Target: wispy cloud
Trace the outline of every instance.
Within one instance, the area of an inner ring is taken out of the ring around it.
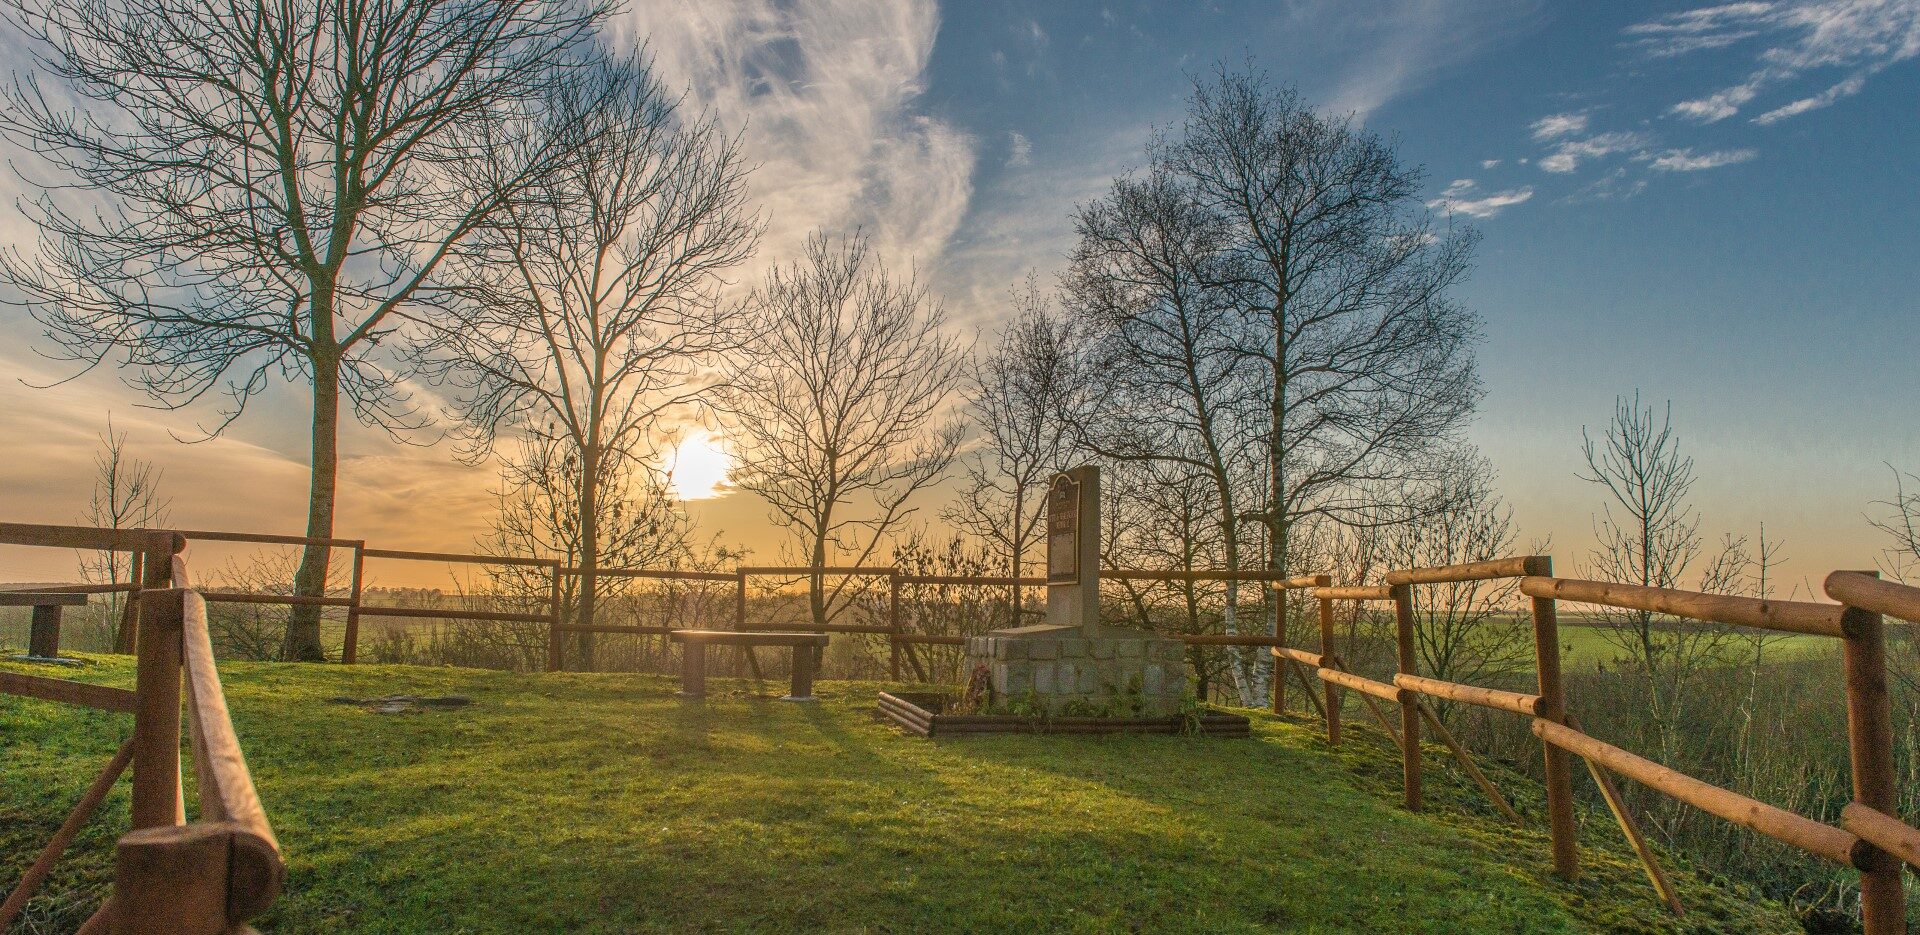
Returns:
[[[940,20],[933,0],[826,0],[798,5],[772,0],[723,0],[698,4],[636,4],[626,18],[632,42],[644,40],[666,80],[689,88],[693,101],[735,129],[744,129],[749,155],[759,166],[750,184],[769,214],[770,228],[762,257],[789,256],[802,235],[816,227],[838,230],[864,224],[889,259],[927,258],[939,254],[963,218],[971,196],[976,141],[955,125],[917,109]]]
[[[1800,99],[1766,112],[1754,118],[1754,122],[1761,125],[1768,125],[1813,110],[1829,106],[1841,98],[1856,94],[1865,87],[1865,75],[1855,75],[1835,84],[1821,93]]]
[[[1674,13],[1628,27],[1630,45],[1651,58],[1671,58],[1745,43],[1755,46],[1753,70],[1742,80],[1712,93],[1672,104],[1670,114],[1706,123],[1729,119],[1768,91],[1794,83],[1815,70],[1844,69],[1852,73],[1824,91],[1769,110],[1753,120],[1767,125],[1829,105],[1862,89],[1867,78],[1892,65],[1920,56],[1920,0],[1780,0],[1723,4]]]
[[[1768,105],[1748,122],[1763,128],[1829,106],[1861,92],[1875,73],[1920,56],[1920,0],[1744,0],[1687,8],[1629,25],[1623,46],[1640,59],[1635,70],[1653,69],[1657,61],[1696,56],[1703,62],[1732,62],[1736,79],[1696,95],[1635,108],[1629,101],[1596,102],[1580,110],[1548,114],[1528,124],[1529,136],[1543,149],[1534,162],[1543,172],[1567,176],[1611,156],[1626,155],[1631,162],[1602,169],[1604,176],[1590,182],[1581,197],[1627,197],[1644,189],[1646,173],[1698,172],[1750,161],[1759,155],[1755,147],[1699,148],[1681,145],[1690,125],[1716,125]],[[1631,114],[1638,110],[1641,117],[1626,129],[1607,129],[1594,118],[1604,114]],[[1802,87],[1830,70],[1842,73],[1810,87]]]
[[[1656,154],[1647,154],[1644,158],[1654,170],[1672,172],[1690,172],[1708,170],[1750,161],[1758,156],[1755,149],[1735,149],[1696,153],[1690,149],[1675,149]]]
[[[1306,33],[1324,37],[1354,51],[1328,100],[1329,109],[1365,117],[1388,102],[1418,86],[1441,68],[1469,57],[1526,25],[1536,4],[1533,0],[1396,0],[1387,4],[1359,5],[1346,0],[1305,0],[1284,6]]]
[[[1587,129],[1589,118],[1585,113],[1565,113],[1546,116],[1535,121],[1530,127],[1532,138],[1536,141],[1541,142],[1553,140],[1583,132]]]
[[[1563,140],[1547,155],[1538,160],[1539,167],[1547,172],[1563,174],[1575,171],[1583,161],[1597,159],[1619,153],[1630,152],[1643,148],[1647,143],[1646,137],[1639,133],[1620,131],[1609,131],[1577,139]]]
[[[1028,137],[1018,131],[1009,131],[1009,154],[1006,165],[1010,167],[1028,166],[1032,160],[1032,144]]]
[[[1482,192],[1474,179],[1455,179],[1443,190],[1438,198],[1428,202],[1428,207],[1435,210],[1464,215],[1479,219],[1493,218],[1506,208],[1526,202],[1533,196],[1533,189],[1529,186],[1498,192]]]

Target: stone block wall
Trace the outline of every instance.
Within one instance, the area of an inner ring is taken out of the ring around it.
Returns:
[[[993,633],[968,639],[966,672],[983,665],[988,668],[995,710],[1026,705],[1053,715],[1094,714],[1109,716],[1165,717],[1178,714],[1191,691],[1183,643],[1134,630],[1092,637],[1080,635],[1077,628],[1060,628],[1064,632],[1039,634]]]

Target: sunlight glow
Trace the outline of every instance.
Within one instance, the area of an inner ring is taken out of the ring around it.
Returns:
[[[688,432],[673,449],[666,465],[671,474],[671,493],[680,500],[693,500],[713,498],[722,494],[732,462],[721,439],[704,430],[695,429]]]

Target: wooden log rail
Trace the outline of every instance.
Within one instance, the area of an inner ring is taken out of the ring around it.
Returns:
[[[358,542],[355,549],[351,588],[341,662],[349,664],[356,662],[360,618],[370,616],[547,624],[548,635],[548,671],[559,671],[563,661],[562,636],[568,631],[563,620],[562,593],[563,563],[556,559],[372,548]],[[542,613],[439,608],[415,608],[366,605],[363,601],[364,564],[367,559],[505,567],[542,568],[548,570],[547,610]]]
[[[1520,591],[1530,597],[1570,601],[1664,614],[1699,621],[1818,636],[1843,637],[1840,606],[1807,602],[1779,601],[1614,583],[1536,576],[1521,578]]]
[[[1856,866],[1855,851],[1861,841],[1855,834],[1707,783],[1621,749],[1568,726],[1537,718],[1532,725],[1533,732],[1545,742],[1603,765],[1610,770],[1716,816],[1844,866]]]

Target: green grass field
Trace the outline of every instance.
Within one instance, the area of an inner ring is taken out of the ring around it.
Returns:
[[[525,675],[454,669],[233,664],[222,666],[236,725],[290,864],[289,891],[261,927],[270,932],[1334,932],[1799,931],[1785,909],[1676,868],[1689,914],[1682,925],[1664,915],[1604,812],[1584,816],[1589,872],[1572,886],[1549,877],[1545,832],[1506,827],[1451,768],[1435,767],[1426,816],[1397,808],[1398,761],[1377,733],[1358,728],[1340,751],[1329,751],[1310,724],[1255,715],[1254,738],[1237,740],[1168,736],[911,738],[871,718],[875,684],[824,682],[821,705],[778,703],[779,686],[717,680],[708,703],[681,702],[667,678],[619,675]],[[15,879],[128,729],[126,717],[0,695],[0,874]],[[33,906],[31,931],[71,931],[109,881],[111,841],[126,825],[125,781]],[[389,716],[327,699],[396,693],[468,695],[468,707]],[[130,663],[103,656],[74,677],[130,686]],[[1537,829],[1541,803],[1523,779],[1493,770]]]
[[[1624,653],[1605,629],[1587,626],[1563,626],[1559,632],[1563,649],[1563,664],[1569,668],[1588,669],[1611,664]],[[1763,644],[1760,658],[1767,663],[1779,662],[1838,653],[1840,648],[1839,640],[1827,637],[1806,635],[1769,635]],[[1746,665],[1752,662],[1753,650],[1750,643],[1741,640],[1731,642],[1726,649],[1726,665]]]

